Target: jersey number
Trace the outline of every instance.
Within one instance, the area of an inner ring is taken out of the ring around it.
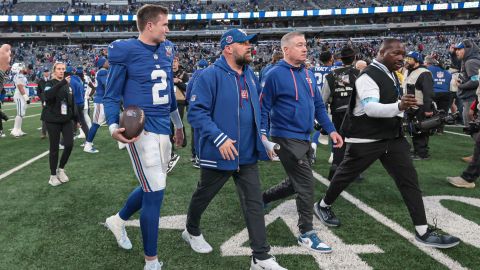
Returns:
[[[153,85],[152,90],[153,104],[155,105],[159,105],[168,104],[169,102],[169,98],[168,93],[161,93],[167,89],[167,73],[163,70],[153,70],[151,74],[151,79],[154,80],[160,79],[160,82]]]

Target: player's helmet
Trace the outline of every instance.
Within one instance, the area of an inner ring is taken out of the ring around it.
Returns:
[[[24,63],[14,63],[11,68],[11,72],[14,74],[17,74],[21,72],[21,71],[26,69],[26,67]]]

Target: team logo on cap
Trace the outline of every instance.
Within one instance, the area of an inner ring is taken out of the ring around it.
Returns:
[[[232,43],[233,41],[233,37],[231,36],[227,36],[226,39],[227,44],[228,43]]]

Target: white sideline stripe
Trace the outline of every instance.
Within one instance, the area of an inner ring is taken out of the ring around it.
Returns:
[[[39,116],[42,114],[35,114],[33,115],[28,115],[23,117],[23,118],[27,118]],[[8,117],[10,118],[14,118],[17,116],[15,115],[11,116]]]
[[[380,223],[397,233],[404,238],[408,240],[411,244],[415,246],[428,255],[440,263],[444,265],[450,269],[469,269],[462,266],[461,264],[434,248],[423,246],[416,242],[415,238],[413,233],[407,230],[400,225],[369,206],[361,201],[357,198],[345,191],[343,191],[340,195],[345,199],[373,218]],[[314,171],[313,172],[314,177],[320,182],[328,187],[330,182],[319,174]]]
[[[37,106],[32,105],[28,105],[27,109],[32,108],[42,107],[40,106],[42,105],[35,105]],[[3,109],[1,110],[5,112],[6,111],[16,110],[16,108],[12,108],[8,109]]]
[[[29,165],[39,159],[49,154],[49,151],[47,151],[43,153],[21,164],[0,175],[0,181],[19,170]]]
[[[463,128],[465,126],[461,125],[445,125],[445,127],[459,128]]]
[[[448,131],[444,131],[444,133],[447,133],[461,136],[468,137],[472,137],[469,135],[460,133]]]

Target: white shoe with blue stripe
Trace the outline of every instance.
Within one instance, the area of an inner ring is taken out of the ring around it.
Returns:
[[[299,236],[297,240],[300,245],[305,247],[313,251],[321,253],[330,253],[332,252],[332,248],[324,243],[319,237],[318,237],[316,232],[313,230]]]

